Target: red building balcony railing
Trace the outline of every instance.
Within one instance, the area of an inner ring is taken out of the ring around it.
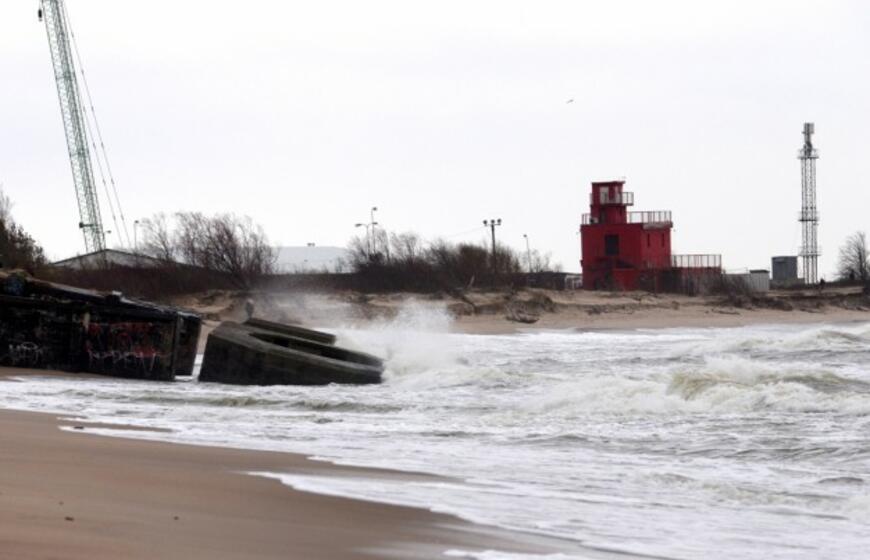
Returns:
[[[590,193],[590,205],[622,205],[629,206],[634,205],[634,192],[626,192],[611,194],[605,190],[598,191],[598,197],[595,192]]]
[[[637,223],[645,224],[648,223],[655,223],[672,224],[672,216],[671,211],[642,211],[640,212],[627,212],[627,222],[632,224]]]
[[[721,255],[715,254],[692,254],[688,255],[671,255],[671,266],[674,268],[717,268],[721,269]]]
[[[672,224],[672,218],[671,211],[642,211],[638,212],[627,212],[625,222],[611,222],[614,223],[643,224]],[[605,222],[599,220],[598,216],[594,216],[585,212],[582,216],[582,225],[600,224]]]

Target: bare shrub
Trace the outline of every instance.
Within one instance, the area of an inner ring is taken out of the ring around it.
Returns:
[[[359,275],[364,288],[378,291],[401,290],[430,292],[443,290],[450,291],[477,286],[500,286],[509,285],[521,270],[519,256],[507,246],[497,245],[494,257],[486,246],[467,243],[453,244],[443,240],[436,240],[426,244],[415,232],[390,233],[388,246],[378,243],[379,251],[373,252],[367,238],[353,237],[348,245],[349,265]]]

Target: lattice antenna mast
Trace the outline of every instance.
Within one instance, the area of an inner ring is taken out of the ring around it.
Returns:
[[[84,111],[70,47],[70,32],[62,0],[40,0],[40,16],[45,22],[70,160],[77,198],[80,219],[79,226],[83,233],[87,253],[105,249],[105,238],[89,149]]]
[[[817,232],[819,219],[816,194],[816,161],[819,155],[812,143],[812,136],[814,132],[814,123],[804,123],[803,132],[804,144],[798,155],[801,165],[802,189],[802,205],[799,220],[802,225],[802,243],[800,254],[802,262],[804,282],[808,284],[816,284],[818,280],[818,258],[820,254],[817,237]]]

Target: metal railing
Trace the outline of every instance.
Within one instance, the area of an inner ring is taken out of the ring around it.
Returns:
[[[634,192],[626,192],[618,193],[611,195],[607,190],[598,191],[599,196],[597,198],[595,192],[590,193],[590,205],[624,205],[629,206],[634,204]]]
[[[586,225],[606,223],[613,223],[644,224],[651,223],[672,224],[672,218],[671,211],[642,211],[638,212],[627,212],[625,221],[619,222],[604,222],[599,220],[597,216],[593,216],[588,213],[583,213],[581,221],[582,225]]]
[[[627,223],[672,223],[672,216],[671,211],[642,211],[638,212],[627,212]]]
[[[674,268],[721,268],[721,255],[715,254],[691,254],[689,255],[671,255],[671,266]]]

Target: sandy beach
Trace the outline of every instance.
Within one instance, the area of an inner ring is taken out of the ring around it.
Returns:
[[[415,509],[298,492],[271,479],[243,474],[249,472],[311,473],[333,476],[360,474],[409,478],[422,475],[341,467],[311,460],[299,455],[183,445],[89,435],[88,430],[97,426],[60,419],[46,414],[0,410],[0,559],[39,559],[268,558],[326,559],[349,558],[440,558],[447,549],[552,552],[564,547],[556,541],[514,534],[468,523],[449,516]],[[3,375],[28,375],[44,373],[6,369]]]
[[[571,310],[542,314],[536,323],[529,325],[509,321],[498,315],[473,315],[460,317],[453,325],[454,331],[469,334],[503,334],[544,329],[568,329],[577,331],[676,328],[725,328],[751,325],[774,324],[849,323],[870,320],[870,312],[863,310],[832,308],[808,311],[798,310],[788,311],[772,309],[739,309],[720,307],[703,304],[691,305],[684,304],[669,308],[631,307],[610,309],[601,311]]]
[[[506,334],[529,330],[569,329],[578,331],[665,328],[701,328],[734,327],[763,324],[847,323],[870,320],[870,299],[857,287],[843,287],[824,290],[775,291],[750,297],[698,296],[628,292],[563,291],[528,289],[512,292],[471,291],[460,295],[395,293],[389,294],[362,294],[354,292],[303,293],[245,292],[215,291],[174,299],[171,303],[194,310],[204,317],[200,347],[203,351],[208,332],[223,320],[244,321],[244,302],[250,299],[256,302],[256,314],[266,319],[303,324],[313,327],[337,328],[388,323],[405,313],[441,313],[449,317],[449,328],[454,332],[469,334]],[[534,323],[525,323],[510,319],[516,309],[534,318]]]

